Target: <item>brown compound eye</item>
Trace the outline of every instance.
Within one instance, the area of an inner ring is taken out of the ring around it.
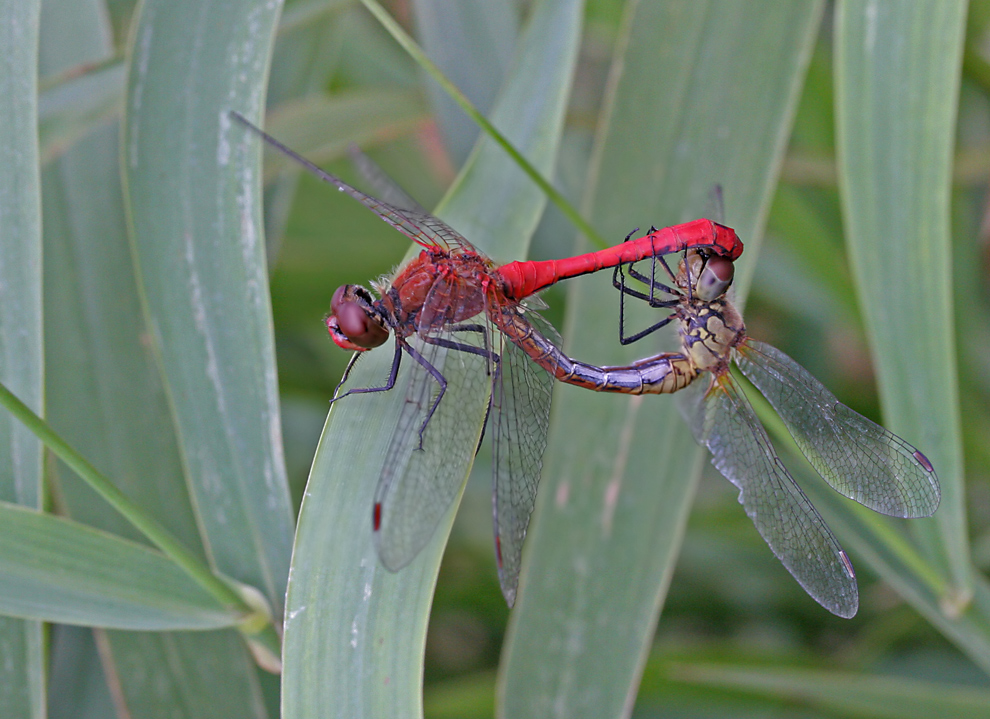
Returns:
[[[331,313],[336,315],[341,304],[341,303],[350,292],[350,285],[343,285],[338,287],[333,294],[331,302]]]
[[[724,294],[732,282],[734,274],[734,266],[731,260],[726,257],[715,255],[708,260],[698,279],[695,291],[697,297],[706,302],[711,301]]]
[[[388,338],[389,330],[376,308],[375,304],[369,291],[358,285],[344,285],[336,288],[331,301],[331,314],[325,318],[326,327],[333,341],[343,349],[362,351],[382,345]]]
[[[337,324],[339,329],[351,342],[360,347],[370,349],[381,345],[388,339],[388,332],[376,316],[370,313],[356,302],[345,301],[338,304],[336,311]]]

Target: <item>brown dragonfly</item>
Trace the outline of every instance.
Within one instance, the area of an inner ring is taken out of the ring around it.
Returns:
[[[673,312],[651,327],[626,338],[623,333],[624,303],[620,305],[620,341],[633,342],[669,323],[676,323],[681,351],[662,353],[625,366],[596,367],[569,359],[552,342],[534,335],[518,345],[562,381],[600,391],[636,394],[682,392],[680,408],[698,442],[710,449],[715,467],[739,489],[739,500],[769,547],[812,598],[841,617],[853,617],[858,609],[858,591],[852,562],[822,518],[780,460],[745,393],[729,371],[732,361],[769,401],[814,469],[834,490],[882,514],[905,518],[925,517],[934,513],[940,502],[939,482],[932,464],[917,448],[846,406],[806,370],[780,350],[748,337],[742,317],[727,296],[734,275],[733,259],[704,249],[688,249],[675,274],[661,256],[655,259],[651,277],[629,268],[630,277],[648,285],[648,291],[628,287],[621,266],[616,268],[612,279],[624,299],[630,296]],[[656,281],[657,267],[663,268],[670,284]]]

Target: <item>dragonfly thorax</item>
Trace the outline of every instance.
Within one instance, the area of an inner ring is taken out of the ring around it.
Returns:
[[[486,294],[494,284],[489,282],[491,267],[489,262],[475,253],[465,252],[441,256],[429,250],[424,250],[398,273],[382,297],[381,305],[389,326],[400,336],[405,337],[417,332],[426,333],[443,330],[486,311]]]
[[[699,372],[708,371],[716,372],[728,366],[733,348],[745,339],[745,326],[740,314],[726,297],[726,292],[732,281],[733,270],[731,261],[723,257],[709,256],[696,252],[690,252],[680,265],[676,281],[679,287],[684,293],[676,311],[679,322],[678,332],[681,340],[682,352]]]

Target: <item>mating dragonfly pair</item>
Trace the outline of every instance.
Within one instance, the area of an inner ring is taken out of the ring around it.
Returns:
[[[322,179],[356,199],[424,249],[389,281],[374,283],[378,297],[359,285],[345,285],[334,292],[325,326],[339,347],[356,351],[341,381],[342,387],[361,353],[395,339],[391,371],[382,386],[337,391],[334,402],[350,395],[393,389],[404,353],[414,362],[402,411],[387,450],[372,509],[372,526],[381,563],[394,572],[409,563],[429,540],[464,479],[446,460],[453,444],[475,441],[477,420],[445,397],[451,378],[489,396],[486,423],[493,435],[493,505],[496,559],[503,593],[510,606],[514,602],[526,529],[534,507],[548,425],[553,380],[598,391],[636,394],[686,392],[681,408],[698,442],[710,449],[715,467],[739,489],[739,500],[774,554],[813,598],[838,616],[852,617],[859,608],[853,565],[826,524],[780,461],[747,398],[728,370],[732,360],[768,399],[813,467],[837,492],[879,512],[898,517],[924,517],[936,511],[941,493],[933,466],[919,450],[844,405],[804,369],[779,350],[747,337],[742,317],[726,296],[743,246],[734,230],[705,219],[657,230],[611,248],[561,260],[496,264],[449,226],[421,208],[359,153],[354,159],[387,200],[373,198],[312,164],[235,113],[234,117]],[[609,267],[622,298],[633,297],[672,313],[646,330],[621,341],[632,342],[669,323],[676,323],[682,351],[659,354],[625,366],[599,367],[571,359],[559,349],[559,335],[536,311],[542,305],[532,295],[556,282]],[[635,271],[630,263],[650,259],[654,266],[650,277]],[[669,253],[684,253],[675,273],[662,258]],[[646,284],[642,290],[627,286],[622,266],[629,264],[629,277]],[[671,285],[655,279],[658,265]],[[463,362],[448,362],[450,352]]]

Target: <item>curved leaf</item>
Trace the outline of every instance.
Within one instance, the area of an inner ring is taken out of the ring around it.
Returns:
[[[543,484],[527,547],[520,592],[504,652],[499,692],[502,716],[622,717],[628,712],[677,556],[702,457],[669,397],[605,397],[564,387],[558,392]],[[821,1],[795,2],[754,11],[749,5],[730,1],[633,3],[628,6],[617,52],[592,171],[591,217],[607,236],[619,240],[634,227],[663,226],[699,217],[712,185],[722,183],[728,205],[727,220],[747,243],[737,275],[743,296],[756,258],[763,223],[822,8]],[[617,298],[606,277],[572,282],[566,338],[569,354],[585,361],[620,363],[653,353],[655,345],[619,350],[618,343],[603,345],[615,325]],[[640,314],[644,327],[657,318]]]
[[[45,170],[44,181],[46,370],[46,411],[53,428],[201,559],[207,557],[198,530],[159,367],[151,353],[131,256],[121,186],[120,139],[118,123],[111,123],[83,137]],[[100,631],[101,654],[115,698],[131,712],[152,706],[172,716],[196,717],[223,711],[236,716],[261,716],[254,708],[256,673],[243,641],[233,629],[220,632],[164,632]],[[40,65],[46,75],[77,71],[112,55],[105,7],[97,0],[45,0]],[[57,486],[60,507],[75,519],[133,540],[145,541],[118,513],[60,463],[54,463],[53,477]],[[91,85],[79,77],[79,88],[58,96],[88,106],[95,99],[81,92]],[[75,656],[76,670],[93,681],[105,681],[101,673],[93,677],[87,665],[90,655]],[[117,72],[113,64],[98,76],[109,82]],[[193,675],[207,690],[198,694],[188,679]],[[119,72],[118,96],[123,97],[124,72]],[[97,89],[109,91],[100,79]],[[80,107],[69,101],[66,110]],[[73,669],[62,664],[64,675]]]
[[[342,157],[352,142],[363,146],[395,136],[423,121],[426,116],[425,104],[419,95],[405,90],[340,91],[330,96],[310,95],[297,100],[283,102],[269,115],[267,131],[289,147],[316,163]],[[266,162],[265,177],[269,178],[281,171],[296,169],[286,157],[270,152],[271,163]],[[327,128],[333,128],[333,139],[327,142]]]
[[[488,0],[462,0],[456,3],[433,0],[414,0],[412,7],[418,32],[427,55],[484,115],[488,113],[508,71],[518,33],[517,9],[512,3],[492,2]],[[427,80],[427,90],[448,150],[456,167],[462,164],[478,137],[479,129],[434,81]]]
[[[37,64],[40,0],[0,0],[0,131],[0,381],[16,393],[37,412],[42,411],[43,387],[42,265],[37,92]],[[12,717],[40,717],[44,711],[44,660],[42,627],[39,623],[0,617],[0,715]],[[0,499],[35,507],[42,506],[42,447],[30,431],[6,411],[0,411]]]
[[[277,387],[258,180],[252,166],[258,148],[248,145],[228,114],[232,108],[256,117],[264,95],[263,86],[278,9],[276,3],[256,2],[235,7],[223,2],[151,0],[142,4],[134,30],[123,138],[126,193],[135,255],[153,342],[166,382],[197,517],[211,561],[222,573],[261,590],[278,614],[283,605],[291,543],[292,519],[282,454]]]
[[[912,677],[890,677],[771,666],[738,666],[708,663],[671,663],[664,673],[683,683],[707,688],[732,689],[800,703],[845,716],[867,716],[879,719],[924,719],[939,715],[961,719],[986,717],[990,712],[990,693],[984,689],[947,683],[924,682]]]
[[[171,561],[159,552],[72,521],[5,503],[0,503],[0,524],[4,529],[0,536],[0,614],[40,619],[47,621],[126,629],[164,630],[187,629],[212,629],[235,625],[239,618],[229,612]]]
[[[956,359],[953,323],[949,203],[966,8],[966,2],[922,2],[893,5],[865,0],[844,0],[837,5],[835,40],[838,168],[847,243],[878,380],[880,394],[890,429],[921,449],[937,470],[942,489],[942,504],[932,521],[911,522],[911,528],[934,558],[947,567],[957,595],[949,600],[962,603],[971,590]],[[910,325],[911,347],[907,351],[903,336]]]
[[[437,572],[458,498],[429,543],[412,563],[394,575],[381,566],[372,545],[371,510],[386,442],[395,424],[404,391],[400,383],[391,392],[350,398],[332,408],[314,462],[299,519],[287,605],[284,650],[283,717],[311,717],[332,704],[340,716],[417,716],[421,714],[422,666],[426,626]],[[581,3],[576,0],[545,1],[537,5],[519,49],[515,73],[509,79],[493,118],[544,172],[554,163],[580,35]],[[483,139],[439,215],[481,248],[500,257],[521,257],[546,201],[501,150]],[[350,387],[373,386],[386,376],[392,355],[387,347],[369,354],[357,365]],[[457,460],[466,478],[475,448],[469,445]],[[452,386],[444,402],[463,401]],[[524,111],[532,121],[524,125],[515,121]],[[476,430],[480,431],[483,413],[479,407]]]

